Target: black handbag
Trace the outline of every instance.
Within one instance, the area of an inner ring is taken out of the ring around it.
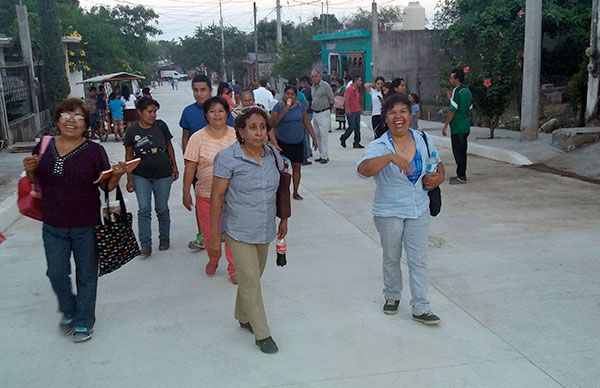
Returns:
[[[440,213],[442,204],[441,195],[441,190],[439,186],[429,191],[428,190],[428,194],[430,201],[429,207],[431,216],[435,217]],[[429,158],[430,154],[429,147],[427,138],[424,132],[421,132],[423,138],[425,142],[427,148],[428,156]]]
[[[290,173],[285,170],[284,166],[280,166],[277,158],[276,151],[270,144],[268,147],[271,151],[275,159],[275,162],[280,174],[279,184],[276,196],[276,207],[277,209],[276,216],[281,219],[288,218],[291,216],[291,206],[290,185],[292,177]]]
[[[118,213],[111,213],[109,203],[109,196],[108,191],[105,191],[105,196],[107,216],[103,218],[104,224],[96,225],[95,230],[98,262],[99,266],[99,276],[102,276],[118,269],[140,254],[140,249],[132,227],[132,221],[133,217],[131,213],[127,213],[121,189],[117,185],[116,192],[116,197],[119,202],[120,208]]]

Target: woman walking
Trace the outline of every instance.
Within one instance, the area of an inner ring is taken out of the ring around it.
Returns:
[[[190,189],[195,176],[197,180],[195,187],[195,198],[198,227],[204,237],[204,244],[209,245],[211,236],[210,203],[211,188],[213,177],[213,160],[217,153],[231,145],[236,141],[235,129],[226,125],[229,108],[227,102],[220,97],[212,97],[204,103],[203,108],[208,125],[193,134],[188,141],[184,156],[185,164],[183,187],[183,204],[191,212],[193,204]],[[233,284],[238,284],[233,258],[228,246],[226,244],[226,258],[228,262],[228,273]],[[214,275],[218,266],[219,258],[211,255],[205,269],[207,275]]]
[[[263,353],[276,353],[278,348],[271,335],[266,317],[261,288],[261,277],[266,265],[269,243],[276,238],[281,239],[287,235],[287,218],[281,220],[276,229],[276,194],[279,183],[279,166],[283,166],[283,160],[274,148],[266,144],[267,135],[271,128],[267,112],[257,107],[251,107],[238,116],[234,124],[238,141],[217,154],[214,160],[210,210],[211,226],[211,242],[208,248],[210,257],[220,257],[221,251],[220,238],[222,231],[235,259],[239,283],[235,307],[235,317],[239,322],[240,326],[254,334],[256,344]]]
[[[126,128],[133,123],[138,120],[138,116],[137,111],[135,104],[136,103],[136,99],[134,95],[130,93],[129,89],[125,86],[123,86],[122,91],[122,95],[121,99],[124,104],[123,108],[124,112],[124,127]]]
[[[403,243],[407,256],[411,297],[412,316],[414,320],[430,325],[439,323],[440,319],[431,312],[428,296],[428,279],[427,254],[429,231],[429,199],[427,191],[439,186],[444,180],[445,171],[442,163],[437,166],[437,172],[426,175],[424,166],[429,152],[435,150],[433,142],[429,136],[410,128],[411,118],[411,104],[406,94],[398,93],[386,98],[382,108],[382,115],[389,130],[378,139],[369,144],[364,154],[356,164],[358,174],[363,177],[374,177],[376,186],[373,208],[374,222],[379,233],[383,250],[383,274],[385,303],[382,310],[386,314],[396,314],[401,297],[402,287],[401,256]]]
[[[125,103],[121,100],[116,92],[112,92],[109,96],[108,108],[110,113],[112,125],[115,136],[115,141],[119,141],[123,138],[124,122],[124,111]]]
[[[371,114],[372,128],[374,134],[378,133],[378,128],[383,125],[381,117],[381,110],[383,98],[383,94],[382,89],[385,83],[385,79],[379,75],[375,80],[375,83],[365,83],[364,85],[365,89],[371,97],[372,103],[372,116]]]
[[[33,155],[24,159],[23,163],[27,176],[32,183],[37,182],[43,192],[43,219],[42,234],[47,264],[47,274],[58,300],[59,310],[63,315],[58,327],[65,336],[73,333],[73,342],[83,342],[91,339],[95,322],[95,308],[97,293],[98,265],[96,253],[96,244],[94,227],[100,223],[100,195],[98,185],[94,184],[101,172],[110,168],[107,154],[102,146],[85,138],[90,124],[90,111],[83,100],[73,98],[62,101],[58,106],[55,119],[60,133],[49,142],[40,156],[41,146],[36,146],[33,151]],[[113,175],[104,188],[110,191],[117,186],[126,166],[122,163],[113,167]],[[73,254],[76,277],[76,294],[72,292],[70,259]]]
[[[171,141],[172,135],[164,121],[156,119],[156,113],[160,106],[159,102],[147,97],[142,97],[136,102],[139,120],[127,128],[124,141],[127,161],[137,158],[141,158],[141,162],[135,170],[128,175],[127,189],[130,193],[135,191],[138,202],[138,219],[139,237],[142,256],[147,257],[152,254],[151,207],[151,201],[154,194],[155,210],[158,218],[159,228],[159,250],[170,249],[170,214],[168,203],[172,182],[178,179],[179,173],[177,167],[174,150]]]
[[[271,113],[271,126],[274,130],[269,135],[271,143],[286,157],[292,162],[293,199],[302,200],[303,198],[298,192],[301,176],[301,169],[303,158],[303,149],[304,133],[305,127],[312,139],[314,151],[318,149],[318,143],[311,123],[304,107],[296,98],[296,88],[289,85],[284,90],[284,102],[278,102],[273,109]]]

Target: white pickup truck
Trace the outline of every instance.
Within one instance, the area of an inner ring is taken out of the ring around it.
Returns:
[[[160,73],[161,78],[174,78],[178,80],[187,80],[187,75],[185,74],[181,74],[174,70],[161,70]]]

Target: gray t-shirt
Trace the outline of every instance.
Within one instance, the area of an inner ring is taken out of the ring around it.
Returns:
[[[269,147],[265,145],[265,154],[259,163],[245,155],[238,141],[220,152],[214,157],[213,172],[214,176],[227,179],[229,183],[225,196],[222,217],[222,229],[235,240],[251,244],[262,244],[269,243],[276,238],[276,195],[279,184],[280,173],[277,166],[283,166],[283,162],[280,156]]]
[[[168,141],[173,137],[168,128],[167,124],[161,120],[156,120],[151,128],[142,128],[136,121],[128,127],[125,133],[124,142],[124,146],[132,146],[134,150],[134,158],[141,158],[141,162],[137,168],[133,170],[132,174],[151,179],[167,178],[173,174],[172,166],[166,149]]]

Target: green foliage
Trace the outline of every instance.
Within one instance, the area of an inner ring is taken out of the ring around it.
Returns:
[[[40,44],[42,57],[44,61],[43,71],[44,73],[44,88],[47,105],[50,111],[53,112],[61,101],[68,96],[70,89],[66,75],[65,60],[63,53],[61,40],[63,35],[60,26],[57,14],[57,5],[55,0],[38,0],[38,8],[40,16],[40,25],[44,25],[44,33],[40,35]]]
[[[439,30],[438,41],[441,48],[442,61],[448,65],[443,70],[443,79],[447,79],[453,66],[467,66],[471,69],[466,78],[473,93],[475,111],[491,129],[491,137],[502,115],[515,95],[514,90],[520,89],[525,21],[523,0],[441,0],[435,19],[435,27]],[[546,49],[542,58],[542,80],[567,79],[579,70],[584,49],[589,40],[590,8],[589,2],[582,0],[549,0],[543,2],[543,31]],[[485,80],[489,80],[488,88],[482,84]]]
[[[372,30],[372,11],[359,7],[357,11],[344,22],[344,27],[347,29],[361,29]],[[402,8],[398,6],[385,6],[378,9],[378,25],[380,29],[385,29],[386,26],[402,21]]]

